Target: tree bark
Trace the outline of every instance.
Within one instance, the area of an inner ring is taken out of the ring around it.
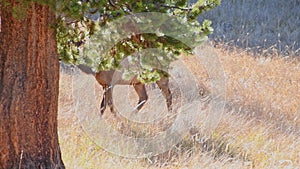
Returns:
[[[5,8],[0,6],[1,15],[0,50],[0,169],[15,169],[19,168],[30,169],[47,169],[54,168],[56,169],[65,168],[61,158],[61,154],[58,141],[57,124],[59,66],[55,36],[55,30],[50,27],[55,23],[55,16],[49,7],[33,3],[25,10],[26,15],[20,19],[15,19],[12,14],[12,8],[18,4],[12,0],[8,1],[13,5]]]

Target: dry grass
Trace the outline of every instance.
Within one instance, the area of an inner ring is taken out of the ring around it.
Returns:
[[[300,37],[299,30],[300,21],[299,16],[300,16],[299,5],[299,0],[290,0],[289,3],[279,0],[263,0],[265,1],[257,0],[238,0],[240,1],[232,0],[221,1],[221,5],[201,15],[199,18],[212,20],[214,31],[210,38],[219,41],[227,43],[257,52],[272,51],[274,48],[281,53],[287,53],[288,55],[299,54],[300,43],[299,42]]]
[[[222,47],[215,50],[218,54],[226,75],[227,99],[226,110],[218,127],[211,133],[204,134],[197,129],[187,136],[181,142],[168,152],[154,157],[142,159],[129,159],[120,157],[105,151],[95,144],[83,130],[77,118],[74,114],[74,105],[71,86],[72,76],[65,73],[61,73],[60,89],[59,122],[59,130],[60,142],[63,155],[63,159],[67,168],[136,168],[257,168],[297,168],[300,164],[300,121],[299,117],[300,113],[300,65],[299,61],[277,57],[268,58],[252,57],[245,53],[238,50],[226,51]],[[196,62],[195,58],[190,57],[183,59],[194,74],[201,86],[205,86],[210,90],[210,79],[201,63]],[[155,132],[163,130],[165,126],[159,127],[148,126],[147,128],[141,131],[143,135],[151,135]],[[137,132],[140,126],[130,126],[130,130]],[[110,120],[112,125],[117,125],[118,121]],[[111,119],[109,115],[105,118]],[[126,133],[129,129],[122,131]]]

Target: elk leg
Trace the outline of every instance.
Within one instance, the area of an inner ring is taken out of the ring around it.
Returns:
[[[101,103],[101,107],[100,112],[101,110],[101,114],[102,116],[105,110],[107,105],[109,106],[112,113],[116,113],[114,111],[112,97],[112,86],[110,85],[108,86],[103,87],[104,91],[103,98]]]
[[[145,84],[139,83],[141,84],[138,84],[134,85],[134,88],[138,95],[139,99],[139,101],[137,105],[136,109],[139,110],[142,108],[146,101],[147,101],[148,97],[145,87]]]
[[[100,110],[102,116],[106,108],[107,102],[107,88],[105,85],[103,88],[104,91],[103,96],[101,103],[101,105]]]
[[[113,114],[115,114],[113,102],[112,95],[112,91],[113,87],[111,86],[109,86],[106,91],[106,102],[110,108],[110,109]]]
[[[171,111],[172,109],[172,96],[171,92],[169,88],[169,79],[164,77],[163,77],[158,81],[156,82],[158,86],[162,92],[162,93],[166,100],[168,111]]]

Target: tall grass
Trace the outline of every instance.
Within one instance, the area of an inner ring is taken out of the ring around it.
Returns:
[[[220,6],[202,15],[201,16],[200,20],[209,19],[213,21],[213,26],[215,30],[211,37],[217,41],[241,47],[245,49],[255,51],[260,53],[266,50],[271,51],[278,48],[277,52],[281,52],[290,55],[295,51],[297,51],[299,55],[300,41],[300,2],[297,0],[287,0],[289,1],[276,0],[223,0]]]
[[[74,104],[71,83],[74,76],[62,71],[60,82],[59,119],[59,135],[63,159],[67,168],[145,168],[250,168],[297,168],[300,164],[300,103],[300,62],[295,59],[288,59],[276,56],[270,57],[251,57],[246,53],[237,49],[225,50],[223,45],[215,49],[218,54],[226,75],[227,99],[226,110],[218,127],[211,133],[202,133],[201,126],[204,119],[199,120],[200,128],[193,129],[181,142],[165,153],[150,158],[138,159],[131,159],[123,158],[105,151],[91,140],[84,131],[78,119],[74,114]],[[192,57],[184,57],[183,60],[198,80],[201,86],[205,86],[205,90],[210,90],[210,78],[202,64],[198,62]],[[130,129],[118,127],[119,121],[115,121],[108,111],[105,117],[116,128],[125,133],[134,130],[135,134],[150,135],[157,131],[163,130],[163,126],[149,127],[141,131],[137,126],[131,126]],[[205,104],[210,104],[208,99]]]

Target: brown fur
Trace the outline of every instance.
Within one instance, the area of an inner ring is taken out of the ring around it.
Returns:
[[[139,99],[138,103],[136,107],[137,110],[140,110],[148,99],[148,96],[145,88],[145,84],[142,83],[135,77],[129,80],[126,80],[122,79],[122,74],[117,71],[112,70],[108,71],[101,71],[97,73],[95,73],[95,77],[98,83],[102,86],[104,91],[103,98],[101,104],[101,110],[100,108],[101,115],[103,114],[105,110],[107,105],[109,106],[112,113],[115,113],[114,108],[112,97],[112,91],[114,86],[117,85],[133,85],[133,86],[135,90],[138,95]],[[169,88],[169,79],[166,77],[160,77],[162,78],[158,81],[156,83],[162,92],[163,96],[165,97],[167,106],[169,111],[173,110],[172,109],[171,107],[172,105],[172,96],[171,92]],[[79,65],[78,68],[80,69],[84,72],[89,74],[92,73],[91,69],[83,65]]]

